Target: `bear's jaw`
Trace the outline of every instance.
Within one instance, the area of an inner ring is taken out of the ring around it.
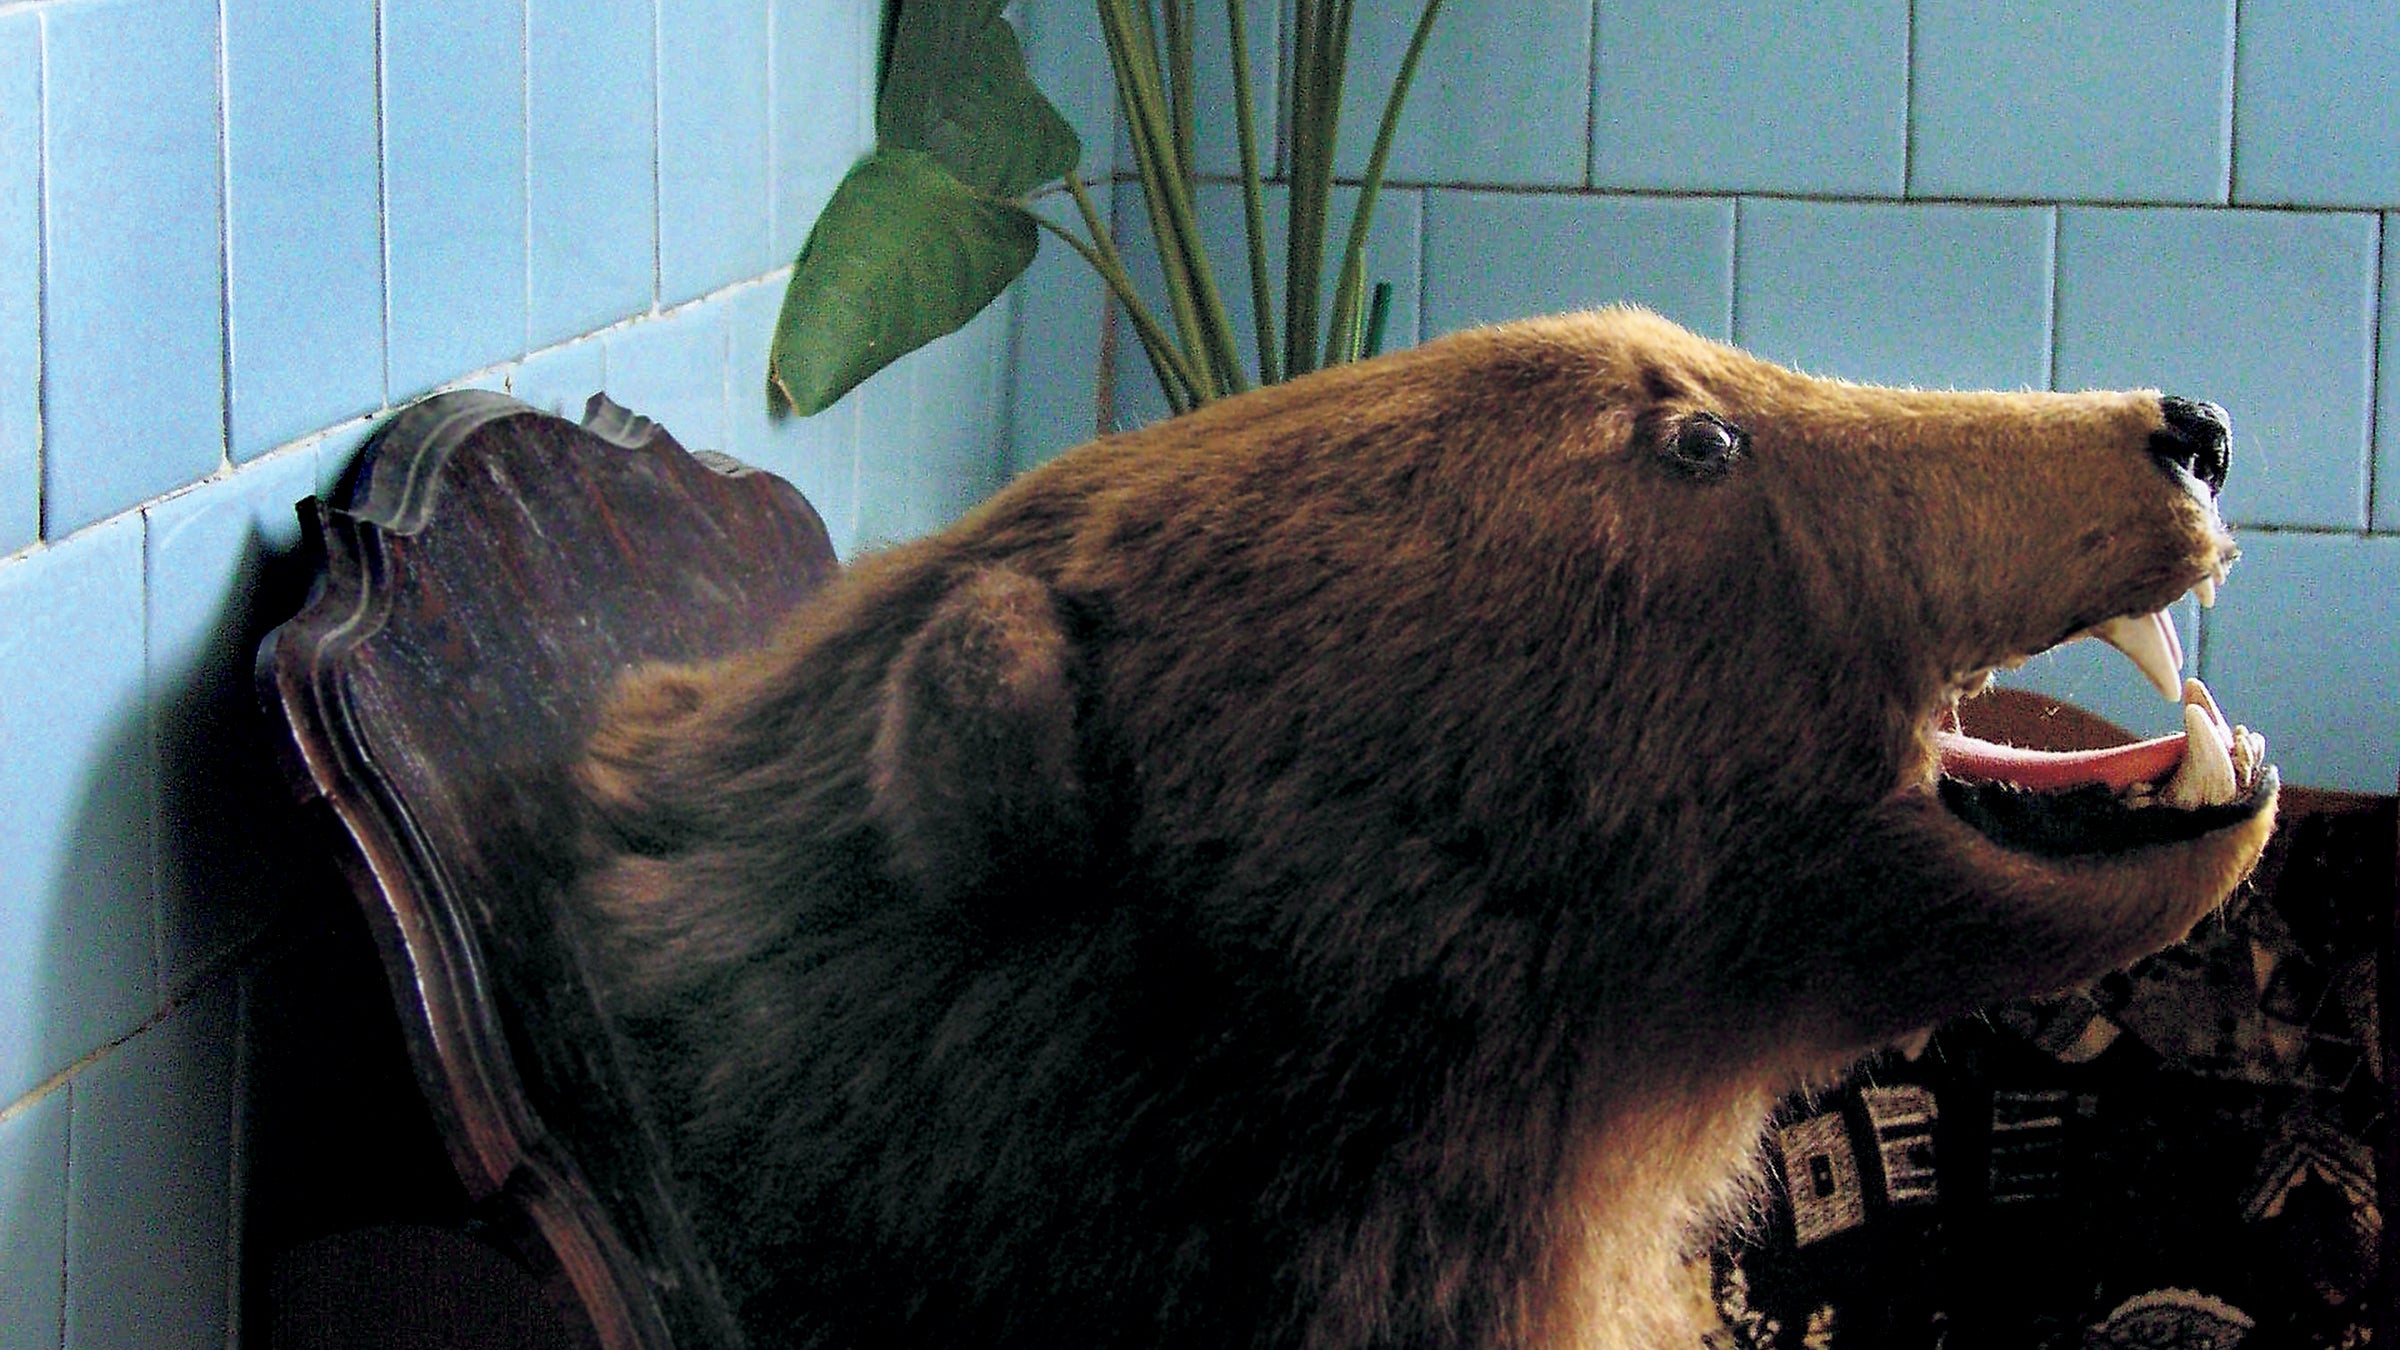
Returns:
[[[2227,721],[2200,680],[2182,678],[2183,649],[2172,619],[2164,608],[2113,617],[2072,636],[2097,638],[2122,651],[2160,695],[2183,705],[2183,732],[2099,749],[2047,751],[1986,741],[1960,731],[1957,704],[1988,686],[1995,665],[2015,669],[2028,657],[2009,656],[1952,680],[1925,734],[1935,768],[1933,785],[1945,806],[1997,843],[2022,851],[2058,856],[2111,852],[2197,837],[2255,814],[2274,798],[2277,774],[2265,761],[2263,737]],[[2189,592],[2205,607],[2212,607],[2230,561],[2228,556],[2192,584]]]

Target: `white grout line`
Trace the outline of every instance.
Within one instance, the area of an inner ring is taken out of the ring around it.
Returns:
[[[233,196],[231,184],[230,79],[230,44],[227,0],[217,0],[215,67],[218,110],[216,130],[219,161],[217,219],[219,236],[220,444],[222,463],[233,462],[234,406],[234,322],[231,307],[233,261],[231,215]]]
[[[522,330],[518,346],[521,352],[530,348],[534,325],[534,265],[533,98],[531,61],[533,46],[531,29],[533,0],[520,0],[520,111],[521,187],[523,203],[523,293]]]
[[[2231,0],[2228,15],[2229,30],[2226,43],[2224,116],[2220,125],[2224,136],[2225,158],[2222,205],[2233,206],[2238,183],[2238,160],[2239,154],[2238,115],[2240,52],[2240,0]]]
[[[2379,213],[2375,218],[2373,268],[2368,308],[2369,317],[2365,486],[2365,519],[2369,534],[2374,532],[2378,499],[2378,483],[2383,455],[2379,444],[2382,384],[2386,378],[2400,378],[2400,373],[2385,369],[2383,362],[2383,338],[2386,321],[2383,301],[2392,280],[2385,269],[2390,247],[2390,217]],[[2400,437],[2400,428],[2391,428]]]
[[[390,145],[388,99],[391,84],[388,68],[387,10],[383,0],[374,0],[375,83],[374,96],[377,154],[377,217],[379,237],[380,283],[378,289],[383,318],[378,330],[382,349],[382,371],[380,401],[388,403],[391,391],[392,267],[392,234],[390,222]]]
[[[48,468],[49,363],[47,357],[50,324],[49,267],[49,98],[50,82],[47,61],[47,25],[37,14],[35,43],[37,96],[35,100],[34,154],[35,160],[35,388],[34,429],[35,533],[37,544],[49,535],[47,476]]]
[[[652,157],[651,164],[652,208],[651,215],[653,262],[651,308],[655,313],[664,296],[663,260],[664,242],[663,218],[664,214],[662,161],[663,131],[663,0],[651,0],[652,40],[650,75],[652,87]]]
[[[2062,211],[2060,207],[2053,205],[2047,209],[2048,222],[2047,259],[2044,360],[2045,366],[2043,385],[2045,389],[2056,390],[2060,329],[2059,305],[2061,262],[2059,251]]]

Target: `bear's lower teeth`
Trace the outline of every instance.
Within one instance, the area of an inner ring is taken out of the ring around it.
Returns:
[[[2244,727],[2228,724],[2206,687],[2197,679],[2187,679],[2181,689],[2186,740],[2183,760],[2172,775],[2152,789],[2135,791],[2152,803],[2187,809],[2232,803],[2249,790],[2264,759],[2264,738]]]

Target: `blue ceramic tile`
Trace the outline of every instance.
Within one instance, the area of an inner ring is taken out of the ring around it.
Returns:
[[[371,417],[346,424],[329,432],[313,446],[317,494],[329,500],[339,500],[342,486],[367,438],[382,421],[380,417]]]
[[[1386,188],[1379,196],[1364,256],[1368,282],[1389,281],[1394,287],[1383,351],[1413,345],[1418,336],[1423,201],[1418,191]],[[1202,186],[1197,204],[1207,253],[1233,329],[1241,367],[1254,381],[1259,372],[1256,323],[1241,192],[1231,184]],[[1114,413],[1119,428],[1145,424],[1165,416],[1166,404],[1129,320],[1119,316]],[[1128,185],[1119,194],[1120,242],[1138,286],[1162,327],[1173,322],[1139,190]],[[1340,264],[1359,198],[1356,188],[1336,188],[1320,275],[1319,348],[1330,320]],[[1270,307],[1279,318],[1286,313],[1286,289],[1288,192],[1278,184],[1263,192]],[[1276,326],[1274,345],[1283,346],[1282,327]]]
[[[772,230],[774,194],[770,191],[768,29],[764,0],[659,0],[658,150],[660,299],[671,305],[773,269],[779,262]]]
[[[384,6],[386,224],[388,240],[388,392],[393,403],[402,402],[461,374],[512,358],[526,348],[526,235],[523,0],[393,0]]]
[[[229,330],[231,354],[230,443],[234,458],[243,460],[380,405],[384,391],[382,245],[378,172],[375,0],[332,0],[303,8],[271,0],[226,0]]]
[[[154,797],[143,703],[143,517],[131,513],[59,544],[0,566],[0,798],[9,808],[0,814],[0,1103],[13,1100],[55,1071],[136,1027],[155,1007],[150,831]]]
[[[2180,703],[2165,701],[2124,654],[2094,639],[2082,639],[2061,646],[2030,661],[2021,670],[1997,674],[1996,685],[2037,691],[2097,714],[2142,737],[2161,735],[2182,730]],[[2187,659],[2184,668],[2186,674],[2199,674],[2200,622],[2197,602],[2186,598],[2171,609]]]
[[[1490,194],[1434,191],[1426,207],[1423,330],[1426,336],[1525,316],[1622,303],[1643,305],[1701,334],[1722,340],[1730,337],[1735,205],[1731,200]]]
[[[2139,7],[2088,0],[2032,6],[2005,0],[1919,0],[1915,16],[1910,195],[2171,202],[2221,202],[2228,184],[2234,0],[2166,0]]]
[[[62,1337],[65,1215],[68,1156],[69,1091],[57,1090],[31,1104],[14,1119],[0,1121],[0,1350],[56,1350]]]
[[[604,390],[606,338],[595,336],[533,354],[518,365],[510,377],[508,392],[526,403],[580,423],[590,396]]]
[[[55,538],[206,475],[224,461],[223,325],[215,8],[163,2],[90,4],[47,9],[46,141],[47,273],[43,385],[47,402],[43,461],[45,534]]]
[[[847,0],[772,0],[769,19],[773,25],[773,83],[772,252],[779,263],[795,259],[823,206],[847,170],[873,145],[874,55],[878,36],[874,7]]]
[[[2234,134],[2235,200],[2249,203],[2366,206],[2400,203],[2400,8],[2374,0],[2243,0],[2239,10]]]
[[[900,360],[860,387],[859,462],[856,530],[859,548],[874,548],[911,539],[945,527],[997,486],[1005,474],[1005,449],[997,432],[1011,305],[1004,299],[958,331]]]
[[[2210,619],[2204,674],[2228,716],[2262,732],[2288,783],[2390,793],[2400,772],[2400,702],[2391,693],[2400,683],[2400,539],[2251,533],[2242,536],[2243,553]]]
[[[1068,447],[1093,438],[1099,431],[1102,331],[1109,299],[1105,286],[1084,260],[1046,236],[1037,258],[1018,285],[1019,309],[1010,369],[1009,416],[1010,465],[1017,471],[1034,466]],[[1072,208],[1053,202],[1042,207],[1063,224],[1075,216]]]
[[[916,422],[924,442],[917,455],[918,509],[931,512],[922,522],[926,531],[947,526],[999,488],[1008,476],[1004,407],[1014,307],[1013,296],[985,310],[961,330],[927,347],[919,389],[929,399]]]
[[[863,553],[901,542],[943,524],[936,510],[919,505],[919,499],[938,494],[940,485],[931,482],[923,454],[925,438],[920,427],[926,396],[926,369],[936,359],[924,348],[895,361],[856,387],[846,398],[857,402],[856,463],[852,549]]]
[[[435,392],[446,392],[460,390],[479,390],[497,393],[507,393],[509,385],[509,379],[514,369],[512,363],[487,367],[441,383]]]
[[[0,16],[0,554],[11,553],[39,536],[40,338],[40,31],[38,15],[29,12]]]
[[[2218,402],[2232,412],[2236,441],[2224,511],[2237,523],[2360,528],[2364,525],[2372,316],[2376,265],[2376,221],[2374,216],[2213,210],[2064,208],[2059,225],[2056,388],[2147,387]]]
[[[606,391],[614,401],[661,424],[688,450],[727,449],[727,321],[722,301],[691,305],[670,314],[606,334]]]
[[[1828,4],[1757,0],[1694,6],[1671,0],[1617,0],[1600,8],[1597,31],[1592,180],[1600,187],[1899,196],[1905,184],[1909,15],[1908,0],[1841,0]]]
[[[317,456],[306,447],[272,456],[147,509],[147,679],[156,783],[153,841],[158,889],[160,985],[171,993],[292,904],[290,857],[315,843],[293,829],[289,789],[266,752],[252,679],[253,659],[265,632],[297,610],[307,591],[296,504],[316,492]]]
[[[739,459],[779,475],[795,485],[818,512],[838,550],[847,552],[854,531],[859,397],[853,394],[809,418],[772,413],[767,395],[768,361],[774,326],[782,302],[785,275],[737,291],[728,297],[726,309],[730,328],[729,431],[730,451]]]
[[[1418,68],[1392,150],[1388,173],[1401,182],[1485,185],[1581,185],[1587,172],[1593,0],[1495,0],[1484,5],[1445,5]],[[1339,142],[1341,173],[1347,178],[1363,173],[1393,77],[1397,74],[1420,6],[1398,4],[1361,7],[1352,31]]]
[[[231,1236],[233,1225],[232,1135],[236,1018],[232,984],[222,982],[79,1075],[74,1086],[67,1231],[66,1350],[219,1350],[228,1343]]]
[[[527,168],[530,227],[528,345],[537,348],[587,333],[648,308],[654,293],[656,215],[652,0],[527,0]]]
[[[2050,340],[2052,214],[2049,208],[1814,202],[1748,198],[1740,206],[1736,272],[1735,341],[1762,356],[1820,374],[1874,383],[1961,388],[2041,388],[2047,386]]]
[[[2378,399],[2375,433],[2372,521],[2374,530],[2400,533],[2400,215],[2387,214],[2382,217],[2382,278],[2377,375]]]
[[[1081,174],[1089,184],[1106,182],[1115,166],[1119,132],[1117,99],[1105,41],[1095,5],[1088,0],[1018,0],[1007,9],[1022,36],[1027,64],[1035,83],[1074,128],[1082,144]],[[1261,135],[1272,144],[1272,118]]]

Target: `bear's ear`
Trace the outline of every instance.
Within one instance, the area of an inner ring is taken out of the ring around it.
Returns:
[[[1089,815],[1076,732],[1078,661],[1048,586],[1012,570],[988,567],[960,579],[906,642],[885,680],[871,766],[872,814],[885,833],[898,873],[930,899],[967,906],[978,921],[1013,922],[1040,897],[1055,896],[1083,870],[1091,848]]]

